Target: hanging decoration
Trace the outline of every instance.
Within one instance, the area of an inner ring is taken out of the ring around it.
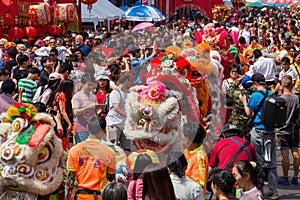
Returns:
[[[87,8],[91,14],[92,4],[93,4],[97,2],[97,0],[83,0],[80,2],[87,5]]]
[[[81,3],[89,5],[91,5],[97,2],[97,0],[82,0]]]
[[[17,38],[19,39],[23,37],[24,34],[23,33],[22,29],[17,27],[12,27],[8,30],[8,34],[12,39]]]
[[[75,7],[74,4],[68,3],[70,4],[58,4],[56,7],[56,19],[61,22],[67,23],[71,23],[74,22],[77,17],[77,12]]]
[[[37,35],[37,29],[35,27],[31,26],[27,27],[25,27],[24,32],[25,32],[25,36],[27,36],[30,41],[34,39]]]
[[[47,4],[43,3],[42,3],[38,5],[31,5],[29,6],[28,15],[30,16],[31,24],[34,25],[44,25],[48,24],[51,20],[51,16],[49,6]]]
[[[226,5],[218,5],[216,6],[212,9],[213,17],[215,20],[223,22],[227,20],[230,16],[231,14],[231,10],[230,6]]]
[[[245,6],[246,3],[245,0],[231,0],[233,7],[237,8],[241,8],[241,7]]]
[[[54,35],[58,34],[58,35],[62,33],[62,29],[58,26],[54,25],[50,25],[49,27],[48,25],[48,30],[50,34]]]

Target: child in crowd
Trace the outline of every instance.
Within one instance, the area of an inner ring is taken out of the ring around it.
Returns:
[[[19,102],[28,103],[32,103],[33,98],[37,90],[37,85],[36,81],[38,80],[40,74],[40,70],[37,68],[30,68],[26,71],[28,71],[28,74],[26,78],[22,79],[20,79],[18,83],[18,87],[20,91]]]

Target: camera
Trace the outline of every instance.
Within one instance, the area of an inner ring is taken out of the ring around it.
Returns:
[[[58,112],[54,110],[52,110],[52,109],[47,112],[50,114],[56,116]]]

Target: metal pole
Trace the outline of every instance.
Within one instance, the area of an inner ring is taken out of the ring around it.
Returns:
[[[166,0],[166,21],[170,20],[169,19],[169,0]]]

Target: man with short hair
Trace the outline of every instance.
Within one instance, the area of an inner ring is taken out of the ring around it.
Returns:
[[[19,96],[19,102],[28,103],[32,103],[33,99],[34,96],[37,90],[37,85],[36,81],[38,80],[40,73],[39,69],[37,68],[29,68],[28,70],[28,74],[26,78],[22,79],[19,80],[18,85],[19,90],[22,90],[22,94],[23,95]]]
[[[245,111],[248,117],[252,117],[254,122],[254,126],[250,132],[251,138],[251,142],[254,146],[258,157],[258,162],[264,170],[268,180],[268,192],[266,195],[267,198],[272,199],[278,199],[279,197],[278,192],[276,187],[277,179],[277,164],[275,144],[275,132],[274,128],[267,128],[263,125],[262,120],[262,115],[264,104],[263,102],[265,98],[263,94],[260,93],[260,91],[267,94],[267,96],[273,95],[271,91],[266,90],[266,80],[264,76],[259,73],[255,73],[251,78],[253,82],[253,86],[255,91],[251,96],[248,102],[247,101],[246,96],[240,96],[240,101],[243,103]]]
[[[106,120],[107,120],[107,141],[109,141],[115,144],[116,145],[120,145],[121,147],[122,148],[128,152],[131,152],[132,145],[130,140],[127,139],[123,132],[127,115],[125,111],[125,105],[128,91],[131,86],[131,78],[130,74],[126,73],[124,73],[119,80],[119,82],[118,86],[114,88],[114,90],[110,93],[109,98],[109,109]]]
[[[79,48],[81,53],[83,57],[85,57],[91,52],[91,48],[88,45],[84,44],[84,41],[83,36],[78,34],[77,36],[76,34],[75,41],[75,47]]]
[[[73,188],[76,181],[78,186],[78,190],[75,195],[75,199],[80,200],[90,200],[99,199],[101,192],[107,184],[108,182],[113,180],[116,167],[115,158],[115,154],[112,149],[102,144],[101,139],[105,134],[106,122],[104,118],[97,115],[95,115],[88,119],[88,125],[87,125],[89,136],[87,140],[77,144],[70,149],[68,156],[67,164],[68,176],[66,180],[65,195],[66,199],[71,199],[72,193]]]
[[[210,168],[211,167],[217,167],[223,169],[225,169],[227,165],[231,160],[234,156],[236,152],[240,149],[242,145],[245,145],[246,141],[246,140],[242,138],[243,136],[242,132],[236,125],[230,124],[225,124],[222,128],[220,138],[221,138],[213,147],[211,151],[209,163]],[[257,161],[257,157],[254,146],[251,143],[246,146],[245,147],[242,152],[238,155],[229,167],[228,170],[231,171],[235,163],[241,160],[255,161],[256,162]]]
[[[17,58],[18,66],[14,69],[13,70],[13,78],[18,82],[20,79],[25,78],[27,77],[28,73],[28,69],[30,62],[29,58],[28,56],[24,54],[20,54]]]
[[[271,86],[275,87],[275,80],[277,68],[276,67],[275,61],[271,58],[269,58],[263,57],[261,50],[257,49],[253,50],[254,58],[257,61],[250,67],[253,69],[254,73],[258,73],[262,74],[265,78],[266,84],[269,86],[273,85]]]
[[[281,80],[281,85],[283,93],[281,96],[286,102],[287,106],[287,116],[286,125],[277,131],[277,135],[279,140],[279,144],[282,156],[282,161],[281,159],[283,173],[283,177],[280,177],[278,181],[279,184],[288,185],[291,183],[297,185],[299,184],[298,180],[299,166],[299,153],[298,149],[299,139],[299,126],[296,125],[296,122],[299,115],[299,101],[298,96],[292,93],[293,81],[291,75],[284,75]],[[290,165],[289,154],[289,149],[291,150],[294,162],[293,161],[293,165],[294,173],[292,178],[289,182],[288,173]]]
[[[203,142],[205,138],[206,134],[205,130],[202,126],[195,122],[188,122],[183,125],[183,130],[182,139],[181,137],[183,148],[185,149],[184,154],[187,160],[188,164],[186,171],[186,176],[187,176],[196,182],[203,187],[204,191],[205,194],[206,190],[206,181],[208,177],[208,157],[203,146]]]

